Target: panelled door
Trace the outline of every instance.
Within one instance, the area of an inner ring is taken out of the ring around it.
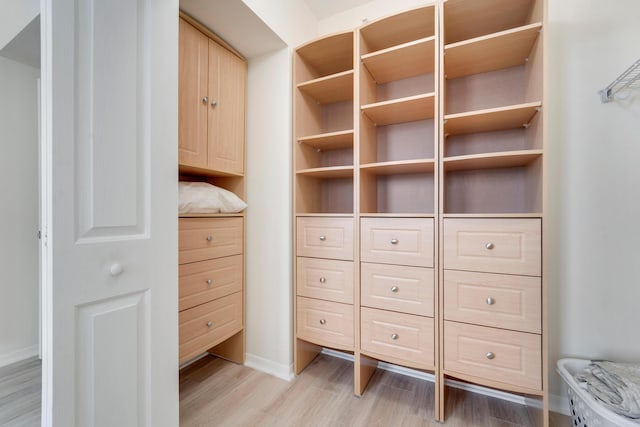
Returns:
[[[43,422],[57,426],[178,426],[177,162],[178,0],[43,0],[44,57],[43,61],[44,143],[52,155],[49,167],[51,201],[49,243],[51,262],[46,309]]]

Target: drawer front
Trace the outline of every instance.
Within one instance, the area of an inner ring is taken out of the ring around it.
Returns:
[[[179,264],[187,263],[234,255],[243,253],[243,218],[239,217],[229,218],[179,218]]]
[[[541,276],[541,221],[537,219],[466,219],[446,218],[444,222],[444,268],[449,269],[537,276]]]
[[[348,260],[353,260],[353,219],[349,218],[297,217],[297,255],[300,256],[322,258]]]
[[[353,304],[353,288],[354,270],[352,261],[342,261],[312,258],[297,257],[297,262],[296,281],[297,291],[297,295],[307,297],[320,299],[349,304]]]
[[[361,308],[361,346],[362,350],[381,359],[410,366],[415,368],[434,369],[434,322],[432,318],[418,316],[368,308]]]
[[[305,340],[321,345],[347,350],[353,350],[354,346],[353,306],[344,304],[300,297],[297,297],[297,338]]]
[[[542,388],[541,375],[541,339],[540,335],[491,328],[445,321],[444,330],[444,369],[448,372],[456,372],[520,387],[538,390]]]
[[[380,263],[433,267],[434,247],[434,230],[433,219],[429,218],[363,218],[361,224],[361,261]]]
[[[179,265],[179,310],[181,311],[210,301],[242,290],[243,282],[243,255],[233,256],[186,264]]]
[[[369,307],[396,311],[425,316],[434,316],[434,272],[432,268],[413,267],[381,264],[361,263],[361,305]]]
[[[454,271],[446,270],[444,274],[444,319],[533,333],[541,333],[541,279],[537,277]]]
[[[243,329],[243,295],[241,291],[184,311],[179,313],[179,358],[181,362],[202,353]]]

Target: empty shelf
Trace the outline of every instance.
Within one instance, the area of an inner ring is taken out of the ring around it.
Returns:
[[[368,104],[361,107],[362,112],[377,126],[381,126],[434,118],[434,93],[430,93],[392,100]]]
[[[372,53],[362,56],[362,61],[377,83],[386,83],[392,81],[399,80],[415,76],[434,72],[435,44],[435,37],[430,37],[410,42]]]
[[[361,171],[372,173],[376,175],[409,174],[418,173],[431,173],[434,169],[434,159],[416,159],[414,160],[394,161],[365,164],[361,165]]]
[[[349,70],[343,72],[298,84],[298,89],[309,95],[321,104],[326,104],[350,100],[353,99],[353,70]]]
[[[296,174],[316,178],[345,178],[352,177],[354,168],[353,166],[337,166],[333,167],[327,167],[307,169],[297,171]]]
[[[431,36],[435,35],[435,9],[434,5],[429,5],[420,7],[366,24],[359,30],[365,42],[363,45],[368,48],[368,52],[372,52]]]
[[[515,66],[524,64],[542,27],[541,22],[525,26],[452,44],[445,46],[445,56],[444,61],[446,78],[451,79]]]
[[[298,142],[315,148],[322,151],[353,147],[354,130],[346,130],[342,131],[321,134],[304,137],[298,139]]]
[[[542,154],[542,150],[521,150],[519,151],[514,151],[490,153],[471,155],[459,156],[444,158],[444,167],[446,171],[468,170],[481,169],[503,168],[524,166],[539,158]]]
[[[538,110],[541,106],[541,102],[536,102],[496,108],[445,115],[445,135],[449,136],[474,133],[494,131],[517,128],[529,123]]]
[[[314,70],[317,76],[325,76],[341,72],[347,70],[353,69],[353,31],[346,32],[312,41],[300,47],[296,50],[297,54]]]

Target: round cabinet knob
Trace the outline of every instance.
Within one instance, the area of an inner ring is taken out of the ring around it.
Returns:
[[[212,327],[213,324],[212,321],[208,321],[206,324],[207,327]]]
[[[111,265],[109,269],[110,275],[115,277],[116,276],[120,275],[124,270],[122,265],[119,263],[115,263]]]
[[[205,104],[209,103],[208,102],[208,98],[206,95],[204,98],[203,96],[202,102]]]
[[[491,360],[495,358],[495,354],[492,352],[487,352],[485,356],[486,356],[487,359]]]
[[[394,333],[392,334],[391,335],[391,339],[393,340],[397,340],[399,338],[398,334]]]
[[[398,244],[399,240],[395,238],[394,238],[390,240],[391,244],[395,245]]]
[[[209,243],[210,242],[213,240],[213,236],[210,235],[206,237],[206,239]]]
[[[214,101],[211,101],[211,106],[214,107],[217,105],[217,101],[216,100],[212,100]]]
[[[326,278],[324,277],[320,277],[319,281],[321,282],[319,283],[324,283],[326,282]]]
[[[399,287],[397,286],[392,286],[390,290],[392,291],[390,292],[397,293],[399,289]]]
[[[495,299],[491,297],[488,297],[486,300],[486,304],[488,305],[492,305],[495,304]]]
[[[213,282],[212,279],[207,279],[206,281],[207,285],[210,285],[208,286],[212,285]]]
[[[493,243],[489,242],[485,244],[485,247],[487,250],[491,250],[495,248],[493,247],[495,247]]]
[[[319,323],[322,325],[326,324],[326,320],[324,319],[320,319]]]
[[[326,236],[324,235],[320,235],[319,238],[320,241],[324,241],[326,240]]]

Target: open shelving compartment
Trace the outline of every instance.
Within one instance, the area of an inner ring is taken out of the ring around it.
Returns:
[[[437,132],[435,125],[436,109],[436,56],[437,40],[435,32],[435,5],[427,5],[367,24],[360,29],[359,75],[360,135],[359,154],[360,190],[360,210],[363,216],[392,215],[431,216],[435,214],[435,151]]]
[[[460,0],[448,0],[444,7],[444,113],[442,147],[442,167],[443,215],[487,214],[506,215],[539,214],[542,210],[542,159],[543,155],[542,128],[542,45],[538,36],[542,28],[542,0],[483,0],[475,2]]]
[[[354,41],[354,31],[348,31],[307,43],[294,52],[294,76],[295,86],[294,101],[296,109],[294,159],[296,175],[295,185],[296,199],[296,214],[354,214],[354,122],[353,118],[354,88],[354,68],[353,63]]]

